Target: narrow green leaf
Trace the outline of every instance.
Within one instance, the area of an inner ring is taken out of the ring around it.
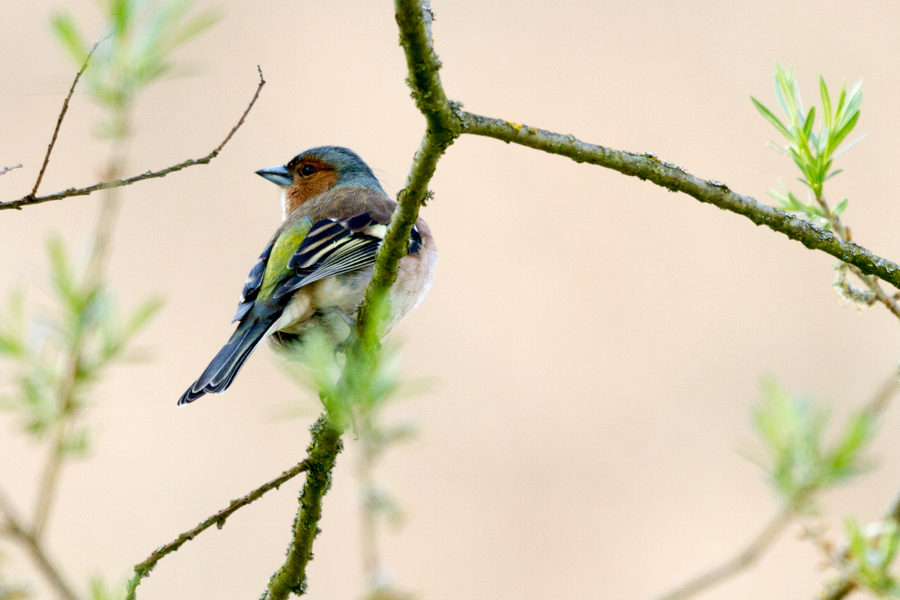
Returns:
[[[825,178],[824,181],[826,181],[835,176],[843,172],[845,170],[843,169],[836,169],[828,174]]]
[[[832,153],[854,128],[860,116],[860,112],[858,110],[844,125],[842,128],[834,133],[829,143],[829,149]]]
[[[833,114],[831,108],[831,102],[829,92],[824,79],[821,75],[819,79],[820,87],[820,97],[822,102],[823,118],[826,128],[831,130],[833,121]],[[827,138],[827,135],[823,134],[821,137]]]
[[[793,139],[793,137],[787,128],[771,111],[755,98],[751,96],[751,101],[763,117],[768,121],[785,137],[789,140]]]
[[[83,63],[87,56],[89,51],[87,44],[84,41],[71,15],[66,12],[58,12],[51,19],[51,29],[55,33],[57,38],[77,63]]]

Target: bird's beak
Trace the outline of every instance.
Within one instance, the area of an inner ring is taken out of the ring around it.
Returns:
[[[293,182],[293,178],[289,170],[284,166],[275,166],[262,169],[255,172],[258,175],[281,187],[287,187]]]

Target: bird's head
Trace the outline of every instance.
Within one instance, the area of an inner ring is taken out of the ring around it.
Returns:
[[[285,217],[306,202],[330,189],[341,187],[362,187],[385,193],[371,169],[357,154],[347,148],[331,146],[312,148],[296,156],[285,165],[266,168],[255,172],[283,189],[283,202]]]

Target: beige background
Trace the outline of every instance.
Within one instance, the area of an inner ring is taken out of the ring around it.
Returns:
[[[433,393],[402,402],[392,412],[420,425],[419,440],[389,455],[378,475],[407,507],[407,525],[384,538],[384,555],[399,584],[429,600],[651,598],[739,550],[779,507],[757,468],[740,454],[754,446],[748,416],[765,373],[831,404],[839,416],[863,402],[898,361],[897,321],[878,308],[862,312],[841,306],[831,288],[833,260],[741,218],[617,173],[489,140],[464,137],[444,157],[432,185],[436,197],[423,213],[437,236],[442,257],[432,293],[395,334],[404,341],[404,373],[438,378]],[[393,195],[401,187],[424,125],[403,84],[405,67],[389,2],[203,2],[224,9],[225,21],[181,53],[201,75],[158,84],[139,103],[131,173],[206,154],[232,126],[254,90],[258,63],[269,82],[246,125],[214,163],[128,188],[112,265],[112,282],[129,305],[156,291],[167,298],[166,308],[140,340],[157,355],[151,364],[117,367],[99,389],[93,419],[99,432],[92,458],[66,469],[50,535],[53,553],[80,585],[91,572],[119,579],[153,549],[300,459],[313,413],[299,420],[273,421],[278,406],[305,397],[276,367],[267,349],[254,356],[229,393],[176,411],[175,401],[230,333],[229,323],[245,274],[280,218],[276,188],[252,173],[320,143],[350,146],[366,158]],[[861,130],[870,136],[839,160],[848,170],[832,182],[830,197],[852,199],[846,216],[858,240],[885,257],[900,258],[896,180],[900,118],[900,6],[895,2],[647,2],[435,0],[435,32],[447,93],[470,110],[547,128],[620,149],[647,151],[762,200],[777,180],[794,181],[790,163],[764,146],[775,132],[754,112],[749,93],[772,105],[774,60],[797,66],[806,100],[814,99],[819,72],[833,86],[866,78]],[[0,165],[26,163],[0,180],[0,199],[15,199],[30,189],[74,70],[47,33],[48,16],[64,2],[3,0],[0,24]],[[242,511],[221,531],[210,531],[162,562],[140,589],[140,598],[256,598],[284,556],[299,480]],[[73,244],[88,232],[97,203],[92,196],[0,214],[0,291],[24,280],[43,285],[43,240],[56,231]],[[349,445],[340,460],[310,572],[310,599],[356,598],[361,588],[358,524]],[[811,597],[827,576],[813,547],[788,534],[757,568],[704,597],[730,599]],[[890,409],[873,451],[879,467],[852,487],[825,496],[823,506],[834,534],[845,513],[874,520],[900,489],[900,416]],[[44,184],[45,192],[94,182],[105,147],[90,136],[98,111],[81,95],[75,97]],[[0,481],[22,506],[30,506],[40,455],[0,418]],[[99,34],[93,2],[80,0],[68,6]],[[16,554],[13,569],[25,578],[29,560]]]

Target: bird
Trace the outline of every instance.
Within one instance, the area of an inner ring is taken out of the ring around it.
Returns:
[[[349,336],[374,268],[375,257],[397,204],[389,198],[369,166],[351,149],[335,146],[322,146],[303,151],[285,164],[258,170],[256,174],[281,187],[282,222],[251,269],[241,293],[237,311],[231,323],[238,323],[229,340],[177,402],[178,406],[186,405],[209,393],[221,393],[227,390],[248,358],[265,338],[276,351],[303,344],[313,330],[321,330],[333,336],[345,332]],[[429,226],[420,217],[410,231],[406,254],[400,261],[396,280],[389,293],[390,309],[382,330],[385,334],[423,300],[432,286],[438,251]]]

